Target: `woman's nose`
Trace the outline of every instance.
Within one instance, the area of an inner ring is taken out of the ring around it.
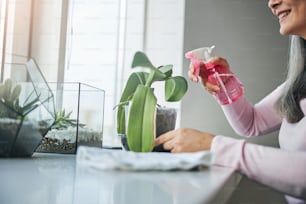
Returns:
[[[270,9],[274,9],[279,5],[280,5],[282,0],[269,0],[268,5],[268,6]]]

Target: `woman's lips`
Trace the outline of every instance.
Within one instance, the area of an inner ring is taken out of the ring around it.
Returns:
[[[285,11],[281,11],[277,13],[278,19],[279,17],[279,22],[281,22],[290,14],[290,10],[283,10]]]

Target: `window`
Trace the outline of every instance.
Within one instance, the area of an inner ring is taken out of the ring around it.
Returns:
[[[124,44],[126,20],[126,2],[118,0],[94,0],[92,1],[72,1],[70,7],[70,11],[67,36],[67,47],[66,58],[67,62],[64,72],[64,81],[76,81],[88,84],[104,89],[106,92],[105,104],[104,131],[105,135],[109,135],[113,134],[115,121],[115,112],[113,109],[116,103],[117,91],[120,85],[122,73],[123,50]],[[141,9],[141,5],[134,9]]]
[[[0,62],[1,62],[0,67],[1,71],[0,76],[2,81],[6,78],[11,77],[14,66],[12,63],[24,63],[29,55],[29,50],[31,23],[30,24],[31,16],[31,1],[14,0],[16,1],[2,0],[4,1],[0,1],[0,47],[1,51]]]
[[[104,141],[108,142],[112,140],[116,130],[116,112],[112,109],[118,102],[125,82],[131,71],[130,65],[134,53],[139,50],[146,52],[155,65],[174,64],[174,74],[181,74],[182,70],[183,50],[184,0],[156,0],[152,1],[144,0],[80,0],[58,1],[51,0],[37,1],[31,1],[15,0],[18,10],[7,14],[13,15],[16,20],[10,21],[9,25],[14,25],[14,29],[9,31],[18,37],[15,32],[22,30],[23,40],[17,43],[16,38],[12,38],[16,45],[22,44],[22,49],[19,53],[20,46],[12,46],[12,51],[7,48],[0,53],[9,52],[35,58],[48,82],[60,81],[85,83],[105,90],[106,94],[105,103],[104,130]],[[2,50],[4,28],[3,30],[5,10],[5,0],[0,4],[1,14],[1,32],[0,45]],[[163,90],[156,89],[160,86],[157,82],[155,90],[161,104],[173,107],[179,108],[179,103],[166,104],[163,100]],[[28,22],[22,22],[23,18]]]
[[[104,138],[106,142],[112,138],[106,136],[115,134],[115,112],[113,108],[119,100],[122,89],[127,78],[131,71],[130,66],[133,55],[137,50],[141,50],[145,51],[156,65],[165,64],[174,64],[175,70],[175,74],[181,74],[183,35],[184,3],[179,0],[162,0],[154,1],[136,0],[132,1],[122,0],[108,0],[78,1],[76,0],[71,2],[67,37],[67,49],[66,56],[67,62],[64,73],[64,81],[80,81],[106,90],[104,129],[105,134]],[[166,104],[173,107],[179,108],[178,104]],[[164,90],[161,90],[157,95],[162,95]],[[156,87],[161,86],[156,83]],[[163,95],[158,98],[163,99]]]

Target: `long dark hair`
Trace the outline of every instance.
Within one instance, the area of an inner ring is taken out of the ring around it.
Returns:
[[[306,98],[306,68],[305,64],[306,62],[305,58],[306,58],[305,54],[306,40],[298,36],[291,36],[290,45],[290,49],[287,78],[284,92],[277,101],[276,106],[277,110],[286,118],[289,123],[295,123],[299,121],[304,117],[304,113],[302,111],[299,103],[301,99]]]

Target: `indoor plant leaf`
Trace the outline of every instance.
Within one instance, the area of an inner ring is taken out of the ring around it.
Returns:
[[[21,92],[21,84],[20,86],[19,84],[15,86],[12,92],[11,96],[11,100],[14,101],[19,98],[19,96]]]
[[[148,77],[148,73],[142,72],[135,72],[131,74],[126,83],[126,85],[122,93],[120,100],[120,102],[124,102],[128,100],[131,95],[133,95],[136,89],[139,84],[143,84],[143,86],[146,82],[146,78]]]
[[[128,143],[130,150],[137,152],[147,152],[152,151],[154,145],[155,131],[155,115],[157,100],[153,93],[153,89],[139,84],[130,105],[129,110],[127,133],[127,137]]]
[[[4,88],[5,86],[3,97],[5,101],[10,102],[11,102],[10,100],[12,85],[12,80],[10,79],[6,79],[4,83]]]
[[[139,51],[137,52],[136,52],[133,58],[132,63],[132,68],[139,67],[144,67],[149,69],[151,73],[155,73],[150,76],[152,76],[151,78],[147,80],[147,84],[150,86],[154,81],[158,81],[163,80],[167,78],[167,76],[166,74],[162,72],[153,65],[148,58],[145,53]]]
[[[153,150],[154,146],[154,142],[156,131],[155,132],[156,125],[155,120],[156,122],[156,112],[157,100],[153,92],[153,88],[150,88],[147,93],[143,113],[144,118],[143,120],[142,139],[142,147],[141,151],[144,152],[150,152]]]
[[[172,102],[181,100],[181,99],[185,94],[188,88],[187,82],[185,78],[180,76],[174,76],[176,77],[172,77],[166,80],[165,85],[165,97],[166,101],[170,101]]]
[[[157,67],[159,68],[157,69],[166,75],[166,78],[170,77],[172,75],[173,71],[172,72],[173,66],[174,65],[167,65],[163,66]]]
[[[132,65],[131,67],[133,68],[138,67],[142,67],[155,68],[154,66],[148,58],[145,53],[138,51],[137,51],[134,56],[132,61]]]
[[[140,84],[145,84],[148,73],[140,72],[134,72],[136,73],[132,73],[128,79],[128,80],[121,96],[120,103],[122,103],[126,102],[131,99],[131,98],[136,90],[137,86]],[[119,105],[118,107],[117,116],[117,132],[120,134],[124,134],[125,132],[125,109],[123,105]]]
[[[5,91],[5,87],[3,83],[1,86],[0,84],[0,98],[3,98]]]

